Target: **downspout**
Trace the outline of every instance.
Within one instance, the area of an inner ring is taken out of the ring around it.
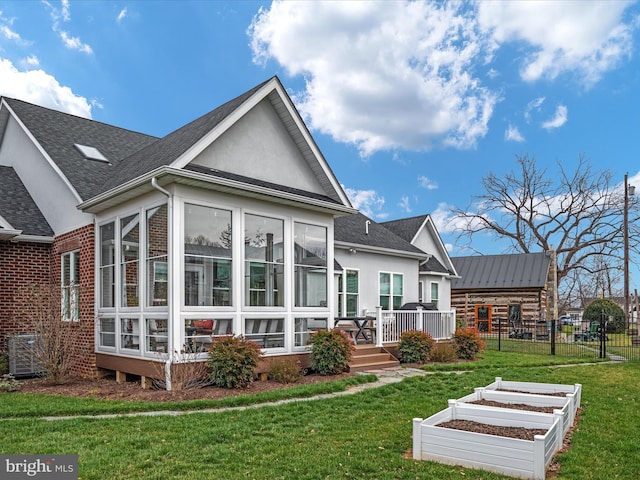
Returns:
[[[156,177],[151,177],[151,186],[158,191],[167,197],[167,235],[168,253],[169,257],[167,260],[169,282],[168,280],[167,291],[169,311],[169,320],[172,320],[171,309],[172,308],[173,284],[172,278],[173,270],[170,266],[172,263],[173,251],[171,239],[172,237],[173,213],[172,215],[173,205],[172,196],[169,191],[158,184]],[[168,322],[171,327],[167,333],[169,340],[167,350],[167,359],[165,363],[165,374],[166,390],[172,391],[171,373],[172,355],[169,353],[172,352],[173,328],[174,321]]]

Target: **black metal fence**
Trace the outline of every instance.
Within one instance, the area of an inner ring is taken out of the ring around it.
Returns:
[[[512,352],[545,354],[569,357],[596,358],[607,358],[624,361],[640,361],[640,340],[637,323],[631,323],[621,318],[603,317],[598,321],[584,321],[578,324],[562,324],[559,320],[512,322],[501,319],[493,318],[491,331],[480,331],[480,336],[486,343],[487,349]]]

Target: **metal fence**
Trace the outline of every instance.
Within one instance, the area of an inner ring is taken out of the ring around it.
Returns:
[[[640,337],[638,333],[638,324],[627,322],[622,318],[604,317],[597,321],[584,321],[578,324],[565,325],[557,321],[533,321],[516,323],[497,318],[493,318],[491,331],[482,331],[478,333],[485,342],[487,349],[512,352],[544,354],[572,357],[599,358],[607,358],[624,361],[640,361]]]

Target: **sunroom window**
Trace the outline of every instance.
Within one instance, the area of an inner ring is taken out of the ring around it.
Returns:
[[[139,254],[140,236],[139,213],[120,219],[120,253],[121,261],[120,265],[121,273],[121,305],[124,307],[137,307],[140,305],[139,298]]]
[[[295,305],[299,307],[327,307],[327,229],[323,227],[295,222],[294,226],[295,258]]]
[[[245,306],[284,306],[284,291],[284,224],[283,220],[260,216],[247,214],[245,220]]]
[[[167,206],[164,205],[147,210],[146,215],[146,236],[147,240],[146,250],[147,280],[147,306],[166,306],[168,298],[168,246],[167,223]]]
[[[209,207],[190,204],[185,204],[184,253],[185,296],[184,301],[185,306],[232,306],[232,215],[230,211]]]
[[[105,308],[111,308],[115,307],[115,264],[116,260],[115,253],[115,223],[111,222],[100,227],[100,307]]]

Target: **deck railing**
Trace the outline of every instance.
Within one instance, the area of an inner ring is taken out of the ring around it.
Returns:
[[[419,309],[415,310],[383,310],[379,306],[375,312],[367,312],[367,316],[375,316],[376,345],[381,346],[386,343],[398,343],[402,333],[409,330],[418,330],[428,333],[435,340],[443,340],[452,338],[456,327],[455,310],[443,311],[436,311]]]

